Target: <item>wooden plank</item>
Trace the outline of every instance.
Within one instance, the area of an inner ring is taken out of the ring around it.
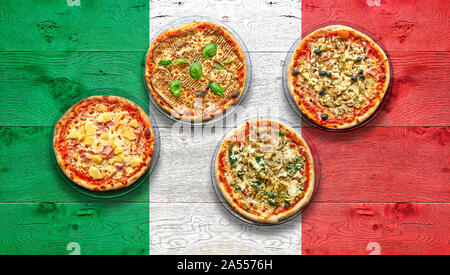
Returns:
[[[373,127],[346,133],[336,134],[303,127],[302,133],[308,136],[314,144],[321,161],[321,182],[315,202],[394,202],[399,201],[422,202],[445,202],[450,200],[449,181],[450,156],[449,143],[450,132],[448,127],[394,127]],[[216,195],[211,184],[211,160],[215,149],[224,134],[223,129],[217,129],[212,134],[207,127],[203,134],[198,128],[192,135],[190,130],[180,131],[173,129],[161,129],[163,157],[159,159],[158,167],[153,174],[150,189],[150,202],[217,202]]]
[[[256,1],[252,0],[232,1],[199,0],[167,1],[150,0],[150,35],[151,39],[162,28],[171,22],[177,19],[188,16],[206,16],[219,20],[228,25],[242,38],[249,51],[287,51],[301,33],[301,0],[271,1]]]
[[[141,202],[145,203],[149,201],[148,184],[145,184],[130,194],[119,198],[106,200],[102,199],[94,199],[86,196],[75,191],[63,181],[61,176],[56,170],[55,164],[51,159],[50,155],[51,151],[50,144],[53,129],[50,127],[0,127],[0,202],[40,202],[44,201],[59,202]]]
[[[87,90],[101,88],[109,88],[121,91],[143,102],[142,107],[148,109],[148,95],[143,84],[143,66],[144,52],[42,52],[38,53],[32,52],[5,52],[0,54],[0,85],[3,91],[0,103],[0,126],[52,126],[58,112],[67,110],[76,98],[81,98],[89,96]]]
[[[400,202],[395,203],[313,203],[302,215],[302,254],[419,254],[450,254],[450,223],[448,218],[450,214],[450,203],[412,203]]]
[[[81,6],[69,6],[66,1],[57,0],[41,1],[37,4],[30,5],[27,1],[13,0],[3,0],[0,9],[0,16],[2,23],[0,29],[0,51],[95,51],[99,50],[106,51],[140,51],[148,47],[148,0],[106,0],[90,1],[80,0]]]
[[[448,16],[450,9],[447,1],[443,0],[435,0],[423,1],[419,0],[409,1],[392,1],[370,0],[360,1],[330,0],[304,0],[302,3],[302,32],[305,33],[311,30],[316,26],[326,23],[329,24],[337,21],[354,23],[368,30],[378,37],[389,51],[450,51],[450,38],[447,31],[450,27],[450,21]]]
[[[1,204],[0,211],[0,233],[2,237],[0,241],[0,254],[68,254],[74,251],[68,249],[69,243],[78,243],[81,255],[94,254],[148,254],[149,232],[149,224],[148,203],[138,204],[134,203],[118,204],[114,203],[92,204],[44,203],[35,203]]]
[[[360,129],[352,132],[334,134],[311,128],[303,128],[301,132],[313,141],[321,160],[321,179],[319,192],[314,202],[395,202],[399,201],[420,202],[450,202],[450,190],[448,186],[450,179],[450,127],[396,127],[392,128],[378,127]]]
[[[0,103],[0,126],[51,126],[58,110],[63,109],[73,96],[82,94],[86,89],[106,87],[120,89],[144,101],[148,100],[142,78],[143,72],[142,64],[145,53],[73,52],[69,53],[0,53],[0,84],[5,92]],[[447,99],[450,83],[441,80],[446,78],[446,68],[450,63],[450,53],[409,53],[397,52],[391,54],[395,75],[394,89],[389,103],[373,125],[380,126],[449,126],[450,103]],[[274,115],[295,122],[300,120],[287,102],[282,87],[282,69],[286,53],[251,53],[253,64],[253,77],[251,87],[238,112],[241,115],[251,115],[257,111],[263,115]],[[173,123],[152,106],[152,111],[161,127],[171,127]],[[434,94],[431,101],[429,93]]]
[[[260,226],[250,225],[241,221],[232,215],[219,203],[150,203],[150,255],[161,254],[205,254],[264,255],[287,254],[300,254],[301,248],[301,222],[299,217],[281,225],[273,226]]]

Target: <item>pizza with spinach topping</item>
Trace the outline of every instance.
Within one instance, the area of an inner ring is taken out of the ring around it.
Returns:
[[[314,163],[309,147],[301,136],[291,127],[283,123],[268,119],[257,119],[246,123],[234,129],[226,136],[219,149],[215,165],[215,173],[217,182],[223,196],[233,209],[246,218],[255,222],[268,223],[276,223],[295,215],[309,203],[314,189]]]

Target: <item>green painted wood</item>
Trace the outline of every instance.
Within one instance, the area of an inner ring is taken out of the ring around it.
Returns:
[[[140,51],[148,46],[148,0],[80,0],[81,6],[69,6],[66,0],[48,0],[44,1],[36,0],[31,1],[15,0],[2,0],[0,7],[0,51],[134,51]]]
[[[116,203],[94,204],[48,203],[36,203],[0,204],[0,254],[68,254],[72,252],[67,250],[68,243],[74,242],[79,244],[81,254],[149,254],[149,222],[148,215],[149,207],[147,203]]]
[[[109,199],[95,199],[79,193],[71,188],[61,179],[61,175],[57,171],[55,165],[50,156],[52,152],[50,146],[50,141],[53,131],[53,127],[0,127],[0,202],[39,202],[43,201],[60,202],[107,202],[112,201]],[[149,198],[149,183],[143,183],[145,184],[131,193],[112,200],[113,202],[148,202]]]
[[[148,97],[143,80],[143,65],[145,52],[17,52],[2,52],[0,56],[0,91],[1,95],[0,104],[0,126],[52,126],[58,112],[67,110],[73,102],[73,98],[87,96],[87,90],[98,88],[110,88],[120,90],[144,103],[142,107],[148,110]]]

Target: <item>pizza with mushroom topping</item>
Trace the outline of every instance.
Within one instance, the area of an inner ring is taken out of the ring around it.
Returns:
[[[242,48],[234,36],[224,27],[208,22],[195,21],[163,32],[151,43],[146,57],[145,68],[145,81],[151,95],[160,106],[174,117],[187,121],[204,121],[209,120],[222,113],[240,98],[244,89],[246,77],[246,59]]]
[[[316,30],[305,37],[299,44],[295,50],[288,65],[287,76],[287,83],[291,95],[301,112],[314,122],[322,126],[332,129],[343,129],[355,126],[366,120],[377,109],[383,98],[389,85],[390,75],[388,58],[382,49],[370,38],[366,35],[349,27],[340,25],[333,25]]]
[[[64,173],[75,183],[87,189],[94,191],[108,191],[127,187],[133,183],[146,172],[150,164],[154,150],[154,133],[150,119],[138,105],[124,98],[115,96],[93,96],[82,100],[74,105],[60,118],[55,127],[53,139],[54,152],[58,163]]]
[[[289,126],[283,123],[268,119],[256,119],[234,129],[226,136],[219,149],[215,164],[215,173],[217,182],[223,196],[233,209],[243,216],[252,221],[272,224],[286,219],[294,215],[304,208],[310,201],[314,188],[314,164],[312,155],[308,146],[302,137]]]

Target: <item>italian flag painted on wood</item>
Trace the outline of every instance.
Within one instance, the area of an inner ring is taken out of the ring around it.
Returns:
[[[50,158],[50,138],[57,113],[66,109],[72,98],[85,95],[87,90],[97,88],[117,88],[144,102],[148,110],[148,97],[143,85],[143,62],[148,44],[148,0],[58,0],[40,1],[33,4],[29,1],[5,0],[0,5],[0,18],[2,22],[0,31],[0,141],[0,254],[149,254],[149,186],[145,184],[133,193],[117,199],[94,199],[81,194],[68,187],[61,179]]]

